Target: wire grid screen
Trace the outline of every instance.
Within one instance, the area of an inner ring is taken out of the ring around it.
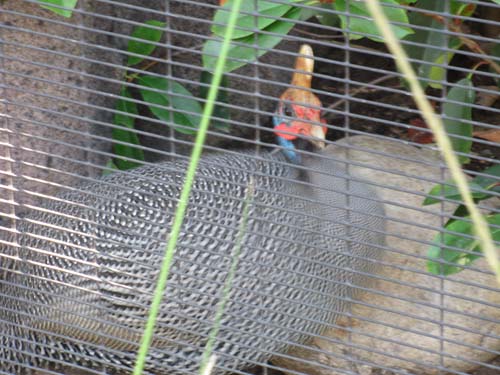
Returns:
[[[473,237],[467,215],[449,182],[449,174],[437,151],[434,140],[361,1],[244,1],[187,211],[144,372],[154,374],[197,373],[233,265],[237,265],[214,345],[215,373],[366,374],[494,374],[499,372],[500,324],[500,290]],[[73,9],[63,17],[57,4],[50,10],[37,1],[2,1],[1,68],[2,80],[0,290],[0,374],[128,374],[134,364],[176,205],[228,16],[230,1],[90,1],[58,2]],[[441,114],[466,173],[473,179],[474,197],[491,225],[494,240],[498,229],[498,144],[499,140],[498,45],[500,6],[497,1],[393,1],[385,8],[437,113]],[[324,128],[326,148],[318,152],[308,137],[292,133]],[[295,70],[296,56],[312,61],[300,46],[308,44],[314,52],[314,72]],[[442,184],[433,204],[422,205],[434,187]],[[287,141],[276,145],[276,133]]]

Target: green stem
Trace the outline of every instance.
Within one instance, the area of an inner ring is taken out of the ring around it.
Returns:
[[[164,294],[177,242],[181,229],[188,203],[190,193],[206,136],[207,131],[222,77],[232,37],[242,0],[235,0],[233,4],[219,55],[204,110],[186,174],[184,184],[182,189],[164,256],[150,308],[149,314],[144,331],[133,372],[133,375],[141,375],[145,365],[147,355],[153,338],[154,328]]]
[[[200,375],[207,373],[207,366],[211,357],[216,338],[220,329],[222,317],[225,310],[225,307],[229,299],[230,293],[240,257],[243,238],[246,231],[248,221],[250,204],[253,198],[254,192],[254,184],[252,179],[248,186],[246,195],[245,196],[241,222],[239,228],[234,251],[232,258],[232,262],[226,278],[222,294],[222,298],[215,315],[214,324],[209,334],[209,336],[202,358],[199,371]]]
[[[132,82],[133,81],[139,77],[139,73],[133,73],[131,74],[125,74],[124,79],[125,80],[128,82]]]

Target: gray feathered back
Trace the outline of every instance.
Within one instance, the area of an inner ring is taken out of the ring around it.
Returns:
[[[367,186],[347,180],[346,166],[316,156],[304,157],[303,170],[287,164],[281,153],[266,153],[256,157],[250,153],[209,155],[201,160],[156,329],[148,366],[150,372],[162,374],[198,370],[201,353],[211,328],[231,261],[240,223],[246,189],[252,180],[255,188],[237,272],[216,345],[219,370],[239,368],[245,363],[262,362],[294,343],[301,343],[322,332],[325,326],[348,307],[344,300],[353,293],[349,285],[364,281],[356,272],[372,271],[370,259],[378,258],[381,250],[372,246],[383,243],[383,210]],[[126,369],[132,366],[143,328],[186,167],[185,160],[145,166],[126,173],[119,172],[61,194],[19,223],[19,248],[4,248],[0,254],[4,268],[0,282],[0,329],[6,333],[0,342],[0,358],[4,371],[17,371],[16,362],[22,367],[80,363],[84,367],[102,369],[114,367]],[[5,262],[2,254],[11,255]]]

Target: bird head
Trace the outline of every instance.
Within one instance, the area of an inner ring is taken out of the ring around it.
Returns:
[[[302,45],[297,58],[294,72],[291,83],[293,87],[288,88],[281,96],[277,109],[273,117],[274,131],[278,142],[284,149],[284,153],[291,162],[299,164],[301,160],[297,150],[312,148],[316,148],[321,149],[325,147],[326,122],[321,118],[320,108],[321,104],[319,99],[315,94],[311,92],[311,83],[314,66],[313,53],[312,48],[308,45]]]

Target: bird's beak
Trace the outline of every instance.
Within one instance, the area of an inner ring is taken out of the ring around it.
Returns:
[[[325,140],[325,134],[324,127],[320,125],[312,124],[311,123],[311,128],[310,135],[313,139],[308,140],[315,146],[319,149],[323,149],[326,147]]]
[[[305,140],[313,145],[320,150],[326,148],[325,141],[325,127],[326,126],[310,122],[313,120],[308,120],[308,122],[298,120],[293,121],[290,127],[290,131],[294,134],[303,136]],[[289,139],[293,139],[297,136],[293,136]]]

